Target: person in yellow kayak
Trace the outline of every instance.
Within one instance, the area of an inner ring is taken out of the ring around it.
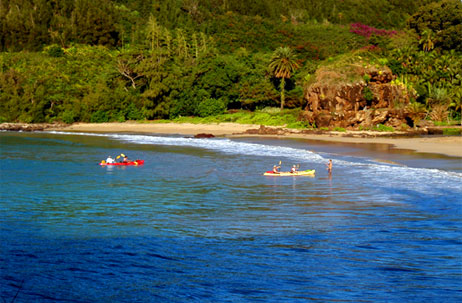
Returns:
[[[279,173],[279,170],[280,166],[274,165],[273,168],[273,173]]]
[[[293,165],[290,172],[292,173],[296,173],[298,170],[296,165]]]

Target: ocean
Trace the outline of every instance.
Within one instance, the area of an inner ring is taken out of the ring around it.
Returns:
[[[370,302],[462,302],[462,159],[458,158],[393,150],[387,145],[327,143],[297,139],[253,138],[223,138],[197,139],[178,136],[49,132],[0,132],[0,296],[4,302]],[[316,176],[274,177],[261,175],[279,162],[286,171],[295,163],[302,169],[316,169]],[[103,167],[97,164],[109,155],[114,157],[123,153],[131,159],[144,159],[144,166]],[[329,175],[326,170],[328,159],[333,159],[333,172]]]

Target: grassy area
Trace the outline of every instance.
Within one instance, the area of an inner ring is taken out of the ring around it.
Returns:
[[[456,135],[462,135],[462,129],[456,128],[445,128],[447,129],[443,129],[443,135],[453,136]]]
[[[269,126],[281,126],[289,128],[298,129],[313,128],[309,123],[302,121],[298,121],[298,119],[301,109],[285,109],[281,112],[279,108],[268,107],[254,112],[246,111],[239,111],[215,116],[203,117],[181,117],[171,120],[156,120],[157,123],[170,123],[168,122],[183,123],[203,124],[212,123],[226,123],[253,124]]]
[[[298,120],[302,109],[285,109],[281,112],[280,108],[268,107],[261,110],[258,110],[254,112],[242,110],[237,111],[214,116],[202,117],[189,116],[187,117],[180,117],[170,120],[149,120],[137,121],[140,123],[185,123],[198,124],[227,123],[250,124],[270,126],[278,126],[293,129],[312,129],[316,128],[315,125],[311,125],[307,122]],[[379,124],[372,127],[361,127],[358,129],[364,131],[393,132],[396,130],[392,127]],[[462,134],[462,130],[457,128],[447,128],[443,130],[443,135],[458,135]],[[336,127],[332,130],[339,132],[346,132],[346,129],[341,127]],[[320,130],[328,131],[330,129],[326,127],[321,127]],[[443,125],[455,125],[451,123]]]
[[[376,126],[372,128],[372,130],[382,132],[394,132],[394,128],[390,126],[386,126],[382,124],[380,124],[376,125]]]
[[[433,121],[434,125],[437,126],[453,126],[460,125],[460,120],[450,120],[448,121]]]

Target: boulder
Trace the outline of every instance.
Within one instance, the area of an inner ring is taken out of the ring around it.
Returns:
[[[317,127],[329,127],[331,123],[332,119],[332,117],[330,113],[325,111],[315,116],[315,122]]]
[[[387,119],[389,115],[389,111],[387,110],[382,110],[380,111],[375,111],[373,115],[371,123],[373,124],[371,125],[383,124]]]
[[[216,137],[212,134],[204,133],[201,133],[197,134],[193,137],[196,138],[212,138]]]
[[[308,96],[309,102],[307,103],[311,105],[311,106],[310,110],[314,112],[315,113],[319,112],[318,111],[319,98],[317,94],[313,93],[314,94],[310,94],[309,98]]]
[[[286,133],[286,130],[282,129],[283,128],[267,127],[263,125],[260,125],[260,128],[258,129],[249,129],[245,131],[246,134],[250,134],[267,135],[281,135]]]
[[[57,127],[64,127],[65,125],[66,124],[58,123],[0,123],[0,130],[11,131],[24,131],[28,132],[37,131],[42,131],[50,128]]]
[[[314,115],[315,117],[315,113],[311,111],[305,111],[307,110],[300,112],[298,119],[300,121],[306,121],[311,124],[314,122],[315,122]]]

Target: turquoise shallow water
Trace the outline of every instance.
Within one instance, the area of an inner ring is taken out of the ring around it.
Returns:
[[[171,136],[116,134],[20,133],[0,132],[0,199],[0,296],[8,303],[16,296],[15,302],[299,302],[308,300],[354,302],[453,302],[462,300],[462,166],[461,159],[396,153],[377,146],[325,145],[305,141],[257,139],[195,139]],[[300,164],[302,169],[314,168],[318,172],[315,177],[272,178],[260,175],[280,161],[287,170],[291,164]],[[101,167],[96,164],[107,156],[121,154],[146,160],[143,167]],[[328,158],[334,159],[334,172],[330,178],[324,170]],[[386,164],[376,159],[393,161],[402,165]]]

